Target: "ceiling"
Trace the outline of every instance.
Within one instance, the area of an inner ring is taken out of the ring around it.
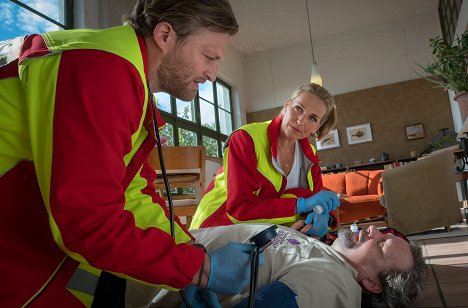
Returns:
[[[294,44],[301,43],[309,40],[306,5],[305,0],[229,0],[233,9],[240,27],[239,31],[230,41],[230,45],[246,56],[266,50],[279,48]],[[368,27],[381,23],[393,21],[429,11],[437,12],[438,0],[312,0],[308,0],[312,39],[319,38]]]

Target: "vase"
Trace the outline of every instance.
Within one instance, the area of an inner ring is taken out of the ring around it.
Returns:
[[[454,98],[454,100],[458,103],[461,116],[462,122],[463,123],[468,115],[468,92],[459,92]]]

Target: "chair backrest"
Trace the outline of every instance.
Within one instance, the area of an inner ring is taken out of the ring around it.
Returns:
[[[207,156],[206,158],[205,171],[206,169],[205,178],[205,189],[206,189],[214,178],[214,177],[219,170],[223,165],[223,158]]]
[[[165,167],[169,182],[170,189],[177,188],[194,188],[195,194],[179,194],[173,195],[174,213],[178,216],[187,216],[186,224],[189,225],[192,217],[201,198],[205,189],[205,175],[206,151],[204,146],[177,146],[173,147],[161,147]],[[149,163],[156,170],[157,177],[154,183],[156,190],[164,197],[163,192],[165,188],[162,176],[161,167],[159,158],[158,149],[155,147],[151,152],[148,159]]]
[[[426,158],[392,169],[383,172],[382,177],[384,196],[384,205],[387,209],[389,226],[393,227],[405,234],[409,234],[426,231],[439,227],[447,227],[457,223],[462,219],[459,208],[460,204],[457,193],[454,171],[454,156],[453,151],[430,155]]]
[[[204,146],[175,146],[173,147],[161,147],[162,151],[165,169],[168,174],[182,174],[193,173],[200,174],[204,181],[206,151]],[[149,159],[150,164],[160,176],[161,172],[160,162],[157,148],[155,147],[150,154]]]

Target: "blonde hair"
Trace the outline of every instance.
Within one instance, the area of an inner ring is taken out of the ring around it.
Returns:
[[[335,102],[331,94],[323,87],[317,84],[313,83],[306,83],[297,88],[291,95],[290,100],[293,100],[301,94],[305,92],[316,95],[319,99],[325,103],[327,111],[325,115],[322,120],[320,127],[314,135],[315,138],[319,140],[326,135],[332,130],[335,125],[337,121],[337,115]]]

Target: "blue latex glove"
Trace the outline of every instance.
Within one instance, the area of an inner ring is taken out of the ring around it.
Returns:
[[[312,212],[307,215],[306,221],[305,219],[305,224],[312,224],[312,228],[305,234],[321,237],[327,233],[328,229],[328,223],[329,215],[328,213],[318,214],[314,212]]]
[[[237,294],[248,284],[250,277],[250,253],[255,249],[255,244],[231,243],[228,244],[210,253],[210,275],[207,288],[215,293],[232,295]],[[259,265],[263,264],[264,260],[261,254]]]
[[[210,290],[198,287],[193,285],[190,285],[184,288],[184,293],[188,302],[192,308],[204,308],[208,307],[213,308],[221,308],[216,294]],[[182,301],[181,307],[184,308],[187,306]]]
[[[314,207],[318,205],[322,206],[324,214],[328,214],[332,210],[336,210],[336,208],[340,206],[338,195],[332,191],[323,190],[308,198],[298,198],[296,205],[296,212],[300,214],[303,213],[309,213],[314,211]]]

